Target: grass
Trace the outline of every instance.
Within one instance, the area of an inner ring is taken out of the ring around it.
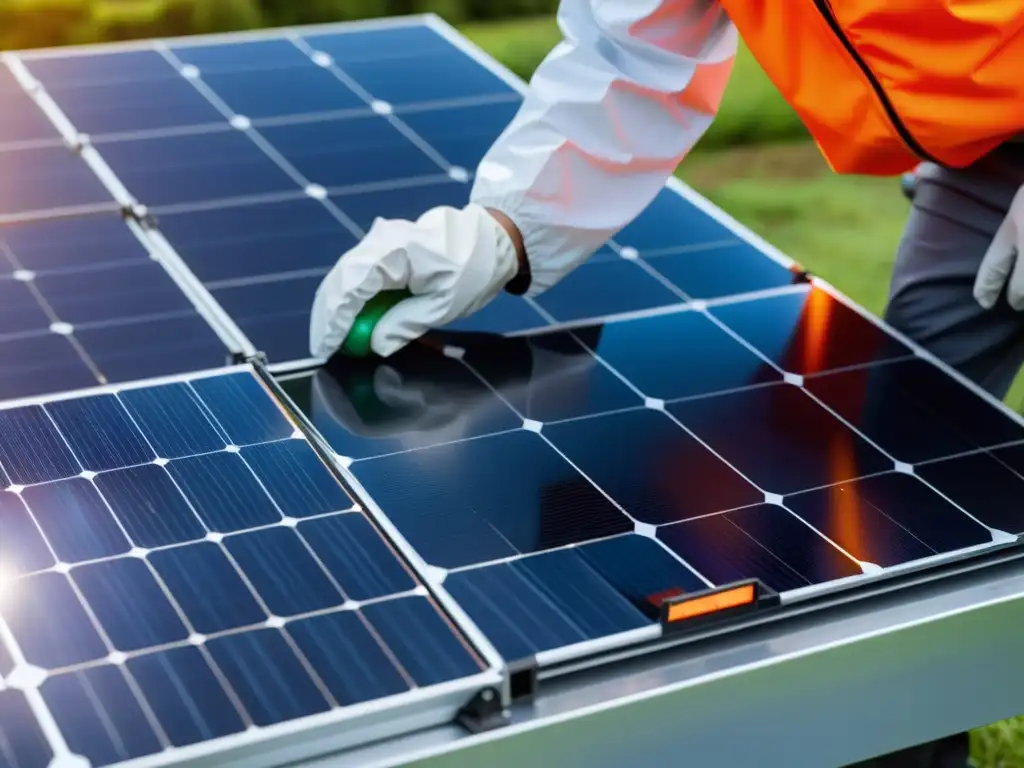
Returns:
[[[909,208],[895,179],[838,176],[830,172],[796,118],[746,50],[741,51],[717,121],[698,148],[677,172],[680,177],[729,213],[872,312],[879,313],[884,309],[894,254]],[[560,37],[552,18],[541,18],[496,25],[468,25],[464,33],[526,79]],[[1024,717],[978,729],[972,733],[972,756],[977,768],[1024,768]],[[1024,401],[1024,378],[1019,377],[1007,400],[1015,405]]]

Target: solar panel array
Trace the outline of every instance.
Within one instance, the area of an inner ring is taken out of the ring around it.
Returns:
[[[274,726],[333,712],[338,720],[362,704],[478,675],[486,664],[454,629],[422,585],[360,509],[251,370],[236,371],[0,410],[0,467],[7,490],[0,499],[0,765],[33,768],[73,755],[96,767],[158,754],[171,760],[189,746],[235,737],[233,747],[274,735]]]
[[[582,647],[656,636],[658,607],[666,597],[754,576],[788,596],[1009,542],[1024,530],[1016,499],[1024,482],[1023,425],[823,288],[680,185],[670,186],[588,263],[536,300],[505,296],[449,329],[444,353],[417,345],[386,361],[348,361],[283,384],[366,495],[356,504],[251,369],[212,372],[230,353],[263,351],[279,371],[307,364],[308,312],[320,278],[378,217],[414,218],[433,205],[466,203],[474,168],[522,101],[517,82],[433,18],[9,55],[0,75],[0,170],[12,191],[0,195],[0,399],[190,372],[189,376],[0,407],[0,665],[0,767],[32,768],[72,756],[94,767],[139,758],[167,761],[260,745],[287,724],[294,733],[375,712],[399,728],[398,707],[475,691],[490,668],[476,629],[508,660],[580,653]],[[526,334],[503,339],[469,331]]]

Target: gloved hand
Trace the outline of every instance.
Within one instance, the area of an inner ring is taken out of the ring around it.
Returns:
[[[1019,257],[1024,250],[1024,185],[1015,194],[1007,215],[997,231],[980,265],[974,287],[973,296],[983,308],[990,309],[994,306],[1002,290],[1006,286],[1008,303],[1015,310],[1024,310],[1024,261]]]
[[[414,296],[397,304],[380,319],[372,335],[371,350],[379,356],[389,356],[422,334],[477,311],[493,299],[520,271],[515,243],[497,219],[483,207],[472,204],[461,210],[449,207],[434,208],[415,221],[377,219],[364,239],[341,258],[326,276],[317,290],[311,315],[310,350],[314,357],[322,359],[331,356],[343,343],[358,313],[369,299],[384,290],[408,289]]]

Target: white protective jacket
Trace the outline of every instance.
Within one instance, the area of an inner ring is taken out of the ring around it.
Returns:
[[[522,109],[479,166],[471,201],[504,212],[521,230],[532,272],[530,295],[541,293],[582,262],[647,207],[682,160],[710,126],[727,82],[721,71],[736,58],[737,32],[717,0],[562,0],[558,18],[564,39],[538,67]]]

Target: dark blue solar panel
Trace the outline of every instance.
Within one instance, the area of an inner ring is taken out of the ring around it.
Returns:
[[[749,578],[757,578],[776,591],[790,590],[863,573],[860,565],[782,507],[772,504],[764,504],[701,518],[659,529],[659,538],[713,584],[723,585]]]
[[[117,558],[111,560],[83,565],[72,570],[71,577],[112,646],[117,651],[136,651],[149,647],[185,641],[190,633],[165,595],[146,562],[135,558]]]
[[[345,611],[313,617],[295,622],[290,631],[295,643],[318,674],[334,699],[344,706],[403,692],[410,688],[410,682],[404,674],[387,659],[380,645],[372,636],[370,626],[357,611]]]
[[[18,267],[32,271],[39,275],[63,271],[76,271],[114,264],[138,264],[147,262],[150,256],[142,243],[131,234],[120,217],[99,215],[48,219],[40,221],[31,221],[5,225],[0,232],[0,238],[16,259]]]
[[[589,327],[574,334],[565,332],[498,340],[469,347],[462,360],[471,367],[514,408],[527,419],[543,422],[559,421],[587,415],[636,407],[642,404],[642,398],[584,347],[580,340],[591,342],[597,337]]]
[[[7,274],[0,277],[0,363],[0,397],[22,397],[216,367],[225,364],[229,350],[162,266],[151,259],[145,246],[120,217],[112,215],[57,218],[6,225],[0,234]]]
[[[763,493],[663,413],[648,408],[559,423],[545,427],[544,434],[576,466],[634,517],[644,523],[659,525],[755,503],[763,499]]]
[[[42,335],[29,335],[0,341],[0,399],[23,397],[28,393],[72,390],[96,385],[96,377],[67,336],[48,334]]]
[[[136,428],[129,415],[115,395],[102,395],[82,399],[58,401],[47,405],[46,409],[84,469],[96,472],[150,462],[157,456]]]
[[[506,83],[429,29],[412,27],[350,34],[306,35],[305,39],[313,48],[329,54],[340,69],[375,97],[397,105],[435,100],[501,96],[516,97],[516,92]],[[373,39],[378,41],[379,48],[368,43]]]
[[[292,68],[302,68],[310,65],[310,58],[289,40],[281,39],[238,40],[230,44],[202,44],[178,45],[176,41],[169,47],[173,54],[182,63],[197,67],[204,78],[212,74]]]
[[[648,207],[631,223],[615,236],[615,242],[636,249],[643,258],[662,251],[689,248],[716,243],[736,243],[739,239],[734,232],[702,211],[673,190],[665,189],[659,193]]]
[[[245,729],[245,723],[200,650],[192,647],[184,647],[133,658],[127,663],[127,667],[172,745],[181,747],[238,733]]]
[[[795,283],[801,279],[798,273],[768,258],[751,244],[742,242],[732,245],[688,250],[672,254],[655,255],[645,262],[691,299],[717,299],[727,296],[782,287]]]
[[[269,193],[292,192],[296,190],[296,182],[241,131],[226,128],[222,130],[188,134],[173,134],[119,141],[96,140],[97,149],[132,195],[152,207]]]
[[[115,204],[110,194],[81,158],[63,145],[0,149],[0,175],[4,180],[3,191],[0,195],[0,215],[12,216],[86,206],[103,206],[113,209]]]
[[[399,219],[414,221],[430,209],[439,206],[462,208],[469,202],[471,186],[465,182],[450,180],[442,180],[426,183],[420,183],[398,188],[336,195],[332,199],[333,203],[364,231],[368,231],[376,218]]]
[[[701,313],[685,311],[640,318],[582,329],[575,334],[602,359],[647,397],[674,400],[732,390],[780,380],[780,373]]]
[[[1020,446],[1011,448],[960,456],[915,467],[915,473],[985,525],[1016,535],[1024,534],[1024,507],[1019,502],[1019,492],[1024,489],[1024,479],[1019,472]]]
[[[310,277],[280,278],[267,282],[233,285],[212,290],[213,296],[257,348],[266,354],[270,361],[279,362],[307,358],[309,354],[309,315],[316,291],[322,280],[321,274]]]
[[[882,360],[911,355],[910,350],[888,333],[821,289],[812,289],[751,301],[725,304],[713,307],[711,313],[774,364],[789,372],[804,375]]]
[[[281,519],[281,513],[266,494],[257,477],[237,453],[218,452],[173,460],[167,467],[175,482],[198,513],[207,529],[220,533],[225,533],[278,523]]]
[[[4,144],[44,140],[56,141],[60,139],[58,131],[42,111],[24,91],[14,78],[10,71],[5,68],[0,72],[0,111],[5,117],[0,130],[0,145]]]
[[[312,64],[307,58],[305,66],[290,66],[286,68],[224,71],[203,73],[203,81],[236,113],[255,119],[344,110],[367,109],[364,100],[331,73]],[[282,99],[281,93],[290,93],[292,98]]]
[[[507,659],[516,660],[543,651],[642,627],[649,623],[645,615],[606,581],[572,548],[451,574],[444,584]]]
[[[130,550],[131,544],[94,485],[84,478],[73,478],[28,487],[21,494],[56,557],[63,563],[81,562],[124,554]]]
[[[467,169],[475,169],[483,158],[487,151],[515,115],[519,108],[519,101],[507,101],[500,103],[458,107],[440,110],[406,111],[400,110],[396,113],[407,125],[451,163]]]
[[[154,464],[145,464],[101,473],[94,479],[96,487],[107,503],[129,539],[144,548],[156,548],[203,539],[207,532],[198,516],[165,467]]]
[[[519,431],[356,462],[353,467],[361,483],[429,564],[444,567],[458,567],[556,547],[631,530],[633,523],[537,434]],[[503,481],[513,466],[515,483]]]
[[[567,276],[553,287],[536,298],[537,303],[558,321],[565,322],[606,315],[630,312],[677,304],[681,301],[680,297],[637,263],[621,259],[585,265]]]
[[[894,463],[861,436],[823,408],[799,388],[785,383],[668,405],[668,411],[699,438],[758,486],[769,493],[784,494],[829,485],[891,469]]]
[[[336,453],[352,458],[376,456],[449,442],[452,438],[452,420],[457,420],[460,437],[472,437],[516,429],[523,421],[476,376],[458,361],[427,352],[415,346],[401,350],[383,363],[372,361],[350,361],[330,372],[324,370],[313,377],[300,379],[284,384],[291,396],[303,402],[317,429]],[[414,391],[418,385],[420,390],[405,406],[386,406],[390,394],[400,395]],[[388,388],[388,380],[395,381],[405,381]],[[377,378],[377,370],[383,366],[387,369]],[[375,392],[375,377],[381,388]]]
[[[36,522],[20,496],[12,493],[0,493],[0,562],[4,563],[4,568],[16,574],[25,574],[51,567],[55,562],[53,554]],[[0,670],[0,678],[5,673]]]
[[[160,216],[160,228],[197,277],[211,289],[221,282],[314,269],[330,269],[342,253],[357,243],[355,237],[317,201],[305,198],[248,206],[233,206]]]
[[[87,55],[46,55],[28,58],[25,62],[32,75],[48,88],[95,86],[166,79],[177,77],[162,54],[151,50],[128,50],[115,52],[91,52]]]
[[[388,545],[383,541],[362,514],[334,515],[304,522],[298,525],[299,534],[345,595],[351,600],[362,601],[411,590],[415,587],[415,582],[407,569],[395,558]]]
[[[917,478],[901,473],[888,473],[789,497],[784,501],[788,507],[859,560],[886,567],[991,542],[993,534]]]
[[[395,182],[409,176],[426,176],[439,173],[442,169],[384,118],[376,115],[370,115],[264,127],[260,132],[291,163],[309,180],[326,188],[339,187],[370,183]]]
[[[274,527],[269,529],[230,536],[224,542],[227,551],[248,578],[270,611],[275,615],[288,616],[314,612],[341,606],[346,600],[295,531],[286,528]]]
[[[21,675],[18,686],[37,687],[69,750],[92,765],[105,765],[240,733],[253,725],[268,725],[477,674],[483,664],[372,523],[359,509],[252,372],[241,370],[192,380],[0,410],[0,467],[8,489],[0,498],[0,556],[6,564],[0,614],[13,642],[0,641],[0,677],[7,677],[23,663],[38,667],[37,679]],[[44,760],[50,745],[28,726],[0,745],[0,762]],[[0,690],[0,736],[7,738],[22,716],[17,701]]]
[[[54,676],[46,680],[42,686],[42,695],[71,751],[86,758],[92,765],[107,765],[145,756],[160,751],[163,745],[155,732],[140,702],[129,684],[124,670],[116,666],[100,666]]]
[[[100,84],[49,87],[49,95],[58,103],[65,114],[79,130],[92,135],[177,128],[223,122],[221,113],[186,80],[179,77],[168,64],[168,77]]]
[[[266,620],[268,615],[258,602],[241,575],[232,563],[223,547],[211,542],[205,542],[192,546],[171,548],[152,553],[149,559],[189,623],[198,633],[211,634],[258,624]]]
[[[16,690],[2,690],[0,694],[0,750],[0,756],[6,764],[20,768],[44,768],[50,764],[53,753],[41,728],[33,714],[24,693]]]

